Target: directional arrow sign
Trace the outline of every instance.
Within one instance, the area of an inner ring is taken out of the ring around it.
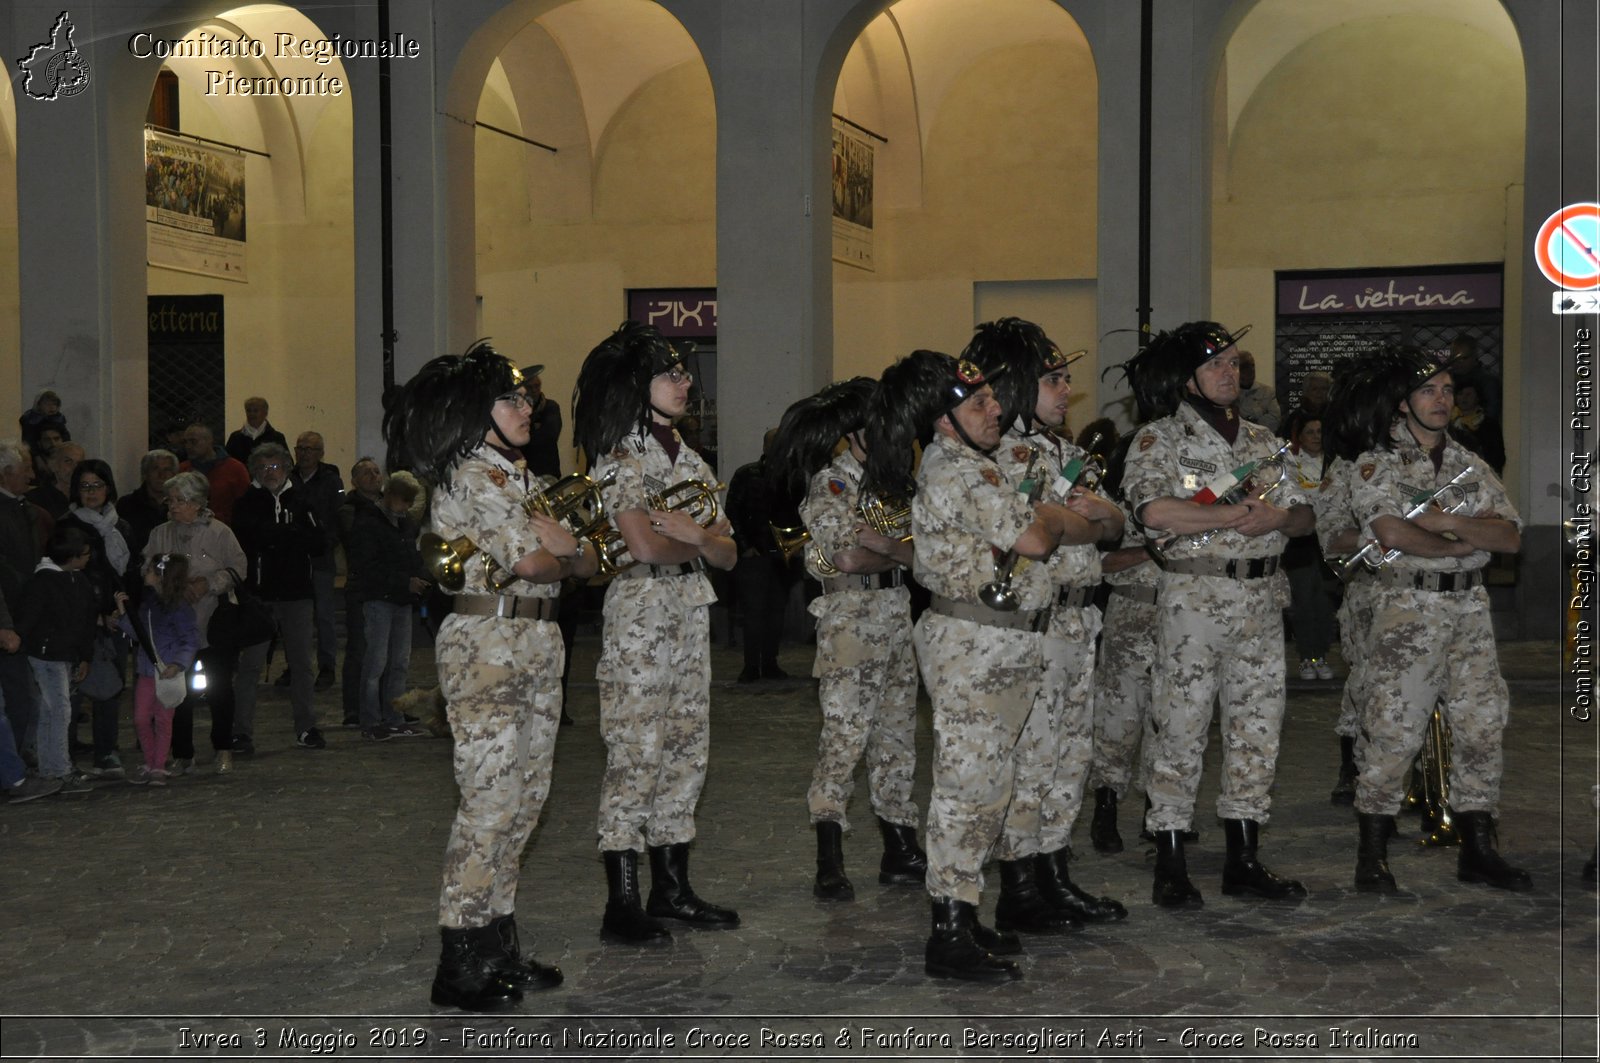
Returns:
[[[1552,292],[1552,313],[1560,315],[1600,315],[1600,291],[1586,292],[1569,292]]]

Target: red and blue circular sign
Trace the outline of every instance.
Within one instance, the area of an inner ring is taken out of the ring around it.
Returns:
[[[1600,288],[1600,203],[1577,203],[1565,207],[1552,214],[1541,226],[1535,242],[1535,259],[1543,275],[1558,287],[1567,290],[1587,290]]]

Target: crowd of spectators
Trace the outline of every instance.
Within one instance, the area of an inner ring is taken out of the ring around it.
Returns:
[[[257,685],[276,645],[285,650],[295,744],[324,749],[312,692],[335,685],[337,551],[348,557],[343,721],[374,741],[427,733],[393,707],[405,684],[414,604],[429,585],[416,546],[420,484],[404,473],[389,478],[371,457],[355,463],[348,492],[317,431],[301,432],[291,453],[259,396],[245,401],[245,423],[219,448],[211,425],[196,422],[159,436],[169,443],[140,457],[137,487],[119,496],[112,467],[71,440],[58,395],[45,391],[20,421],[23,437],[0,441],[0,767],[0,785],[14,802],[88,789],[94,782],[115,779],[156,784],[196,770],[195,710],[209,711],[213,771],[232,772],[235,757],[253,754]],[[272,636],[249,645],[213,644],[207,632],[220,605],[258,602],[272,618]],[[158,700],[156,682],[176,675],[186,676],[187,696],[171,707]],[[122,706],[131,704],[137,750],[120,748]],[[78,742],[78,722],[89,721],[91,742]]]

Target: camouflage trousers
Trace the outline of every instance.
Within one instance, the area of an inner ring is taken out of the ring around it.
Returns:
[[[1349,668],[1346,678],[1335,733],[1343,737],[1359,736],[1362,707],[1366,702],[1362,687],[1369,654],[1367,642],[1370,634],[1376,582],[1368,575],[1359,575],[1346,585],[1343,601],[1338,613],[1342,654]]]
[[[891,624],[863,624],[859,615],[824,608],[819,618],[814,673],[819,680],[819,699],[823,716],[815,769],[807,797],[811,822],[836,821],[849,830],[846,809],[854,787],[854,772],[865,754],[871,807],[879,818],[898,825],[916,827],[921,817],[912,796],[915,756],[917,674],[910,629],[909,596],[902,607],[889,617]]]
[[[1090,788],[1111,787],[1120,799],[1125,798],[1132,781],[1144,785],[1148,773],[1147,762],[1152,743],[1148,734],[1152,668],[1159,611],[1154,603],[1147,603],[1113,592],[1107,604],[1093,683],[1093,747]],[[1135,779],[1136,757],[1139,770]]]
[[[927,818],[926,841],[929,866],[926,882],[929,895],[978,904],[983,886],[981,866],[999,836],[1012,795],[1015,750],[1028,725],[1042,683],[1042,636],[1030,632],[1001,629],[927,612],[915,627],[915,644],[921,673],[932,703],[934,734],[933,785]]]
[[[1013,798],[994,855],[1005,861],[1067,848],[1081,804],[1093,754],[1092,700],[1094,633],[1099,627],[1099,612],[1092,607],[1071,611],[1080,615],[1066,618],[1059,609],[1043,642],[1044,672],[1029,725],[1017,747]]]
[[[1369,647],[1367,705],[1358,746],[1359,772],[1355,808],[1367,814],[1394,814],[1400,807],[1412,761],[1421,748],[1434,707],[1440,705],[1451,732],[1450,808],[1455,811],[1496,811],[1502,770],[1502,735],[1509,715],[1509,693],[1498,667],[1487,592],[1482,587],[1460,592],[1437,592],[1379,587],[1376,592]]]
[[[602,654],[596,670],[599,692],[601,733],[608,749],[598,816],[599,848],[604,852],[690,842],[695,834],[694,813],[705,780],[709,747],[709,630],[707,606],[683,606],[670,587],[652,586],[670,581],[643,578],[630,582],[644,586],[613,586],[605,598]]]
[[[557,626],[550,622],[452,615],[442,625],[436,645],[436,666],[454,739],[453,763],[460,799],[446,849],[439,907],[439,925],[452,928],[483,926],[494,918],[514,912],[522,853],[550,788],[555,738],[562,705],[560,678],[564,651]]]
[[[1282,617],[1282,589],[1274,578],[1247,580],[1163,573],[1157,605],[1160,612],[1150,712],[1153,735],[1147,792],[1152,804],[1145,823],[1152,832],[1191,828],[1214,701],[1219,702],[1223,755],[1217,813],[1220,818],[1267,822],[1285,704],[1285,662]]]

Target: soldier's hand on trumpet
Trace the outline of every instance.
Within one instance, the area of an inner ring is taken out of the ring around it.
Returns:
[[[912,551],[912,545],[896,537],[885,536],[865,523],[859,523],[855,529],[858,545],[874,553],[898,562],[909,564]]]
[[[541,549],[520,559],[513,567],[513,571],[519,576],[532,582],[555,582],[568,576],[592,576],[596,570],[595,552],[586,546],[579,557],[579,540],[563,522],[538,512],[529,514],[530,522],[540,539]]]
[[[1089,489],[1079,486],[1072,489],[1068,496],[1060,505],[1100,528],[1099,540],[1104,541],[1119,538],[1123,532],[1124,519],[1121,509],[1103,496]]]

